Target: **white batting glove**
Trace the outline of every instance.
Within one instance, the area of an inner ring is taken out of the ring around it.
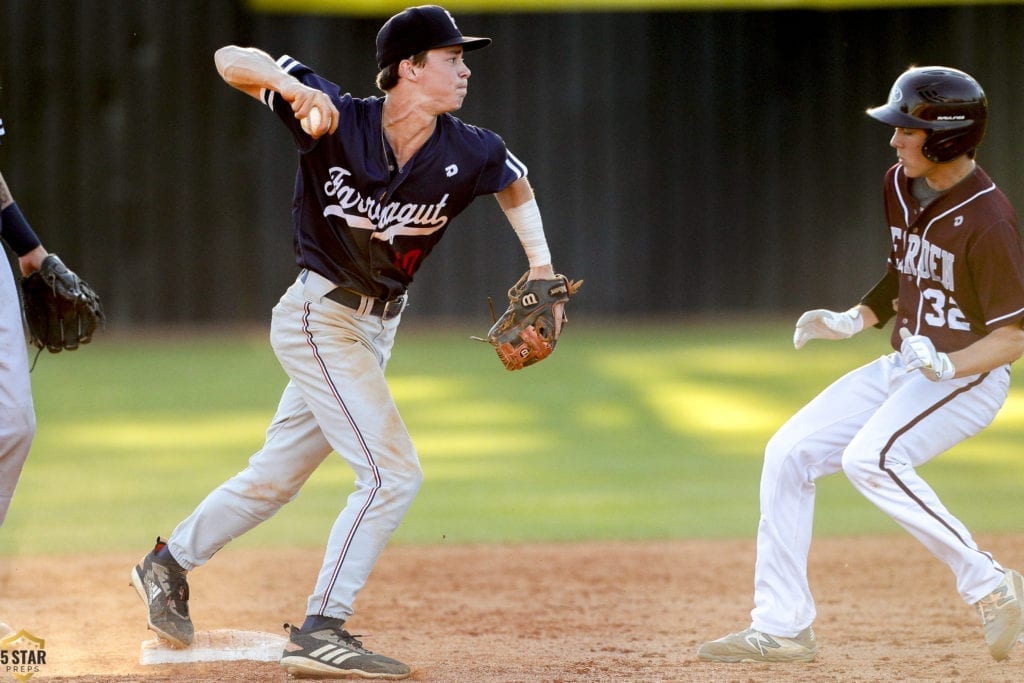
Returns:
[[[936,351],[932,342],[928,337],[921,335],[914,335],[905,326],[899,330],[902,341],[900,353],[909,371],[917,369],[921,371],[929,380],[938,381],[950,379],[955,376],[956,370],[949,357],[946,353]]]
[[[797,321],[793,340],[795,349],[800,349],[811,339],[824,339],[835,340],[849,338],[863,329],[864,321],[859,308],[856,306],[844,312],[836,312],[824,309],[817,309],[805,312]]]

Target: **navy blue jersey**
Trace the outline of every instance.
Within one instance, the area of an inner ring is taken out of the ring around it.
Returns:
[[[299,156],[292,210],[297,265],[317,272],[338,285],[381,299],[389,299],[404,292],[420,265],[446,231],[448,223],[480,195],[497,193],[528,173],[526,167],[507,150],[502,139],[494,132],[467,124],[448,114],[439,116],[434,133],[400,172],[389,170],[389,150],[382,131],[383,97],[357,98],[341,93],[339,87],[288,56],[282,56],[276,63],[306,85],[328,93],[339,112],[338,131],[314,141],[302,129],[289,104],[274,91],[264,90],[260,96],[292,133]]]

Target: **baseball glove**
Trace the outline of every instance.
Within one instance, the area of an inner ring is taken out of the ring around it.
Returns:
[[[502,316],[496,320],[490,329],[486,341],[494,347],[500,360],[509,371],[518,370],[547,358],[554,350],[565,318],[564,306],[583,284],[583,280],[571,281],[563,275],[558,275],[553,279],[528,280],[528,271],[508,291],[509,306]]]
[[[99,297],[92,288],[66,267],[59,257],[54,254],[48,254],[39,269],[22,279],[22,291],[30,343],[41,351],[44,347],[54,354],[63,350],[76,350],[80,344],[89,343],[97,327],[104,323],[105,317]]]

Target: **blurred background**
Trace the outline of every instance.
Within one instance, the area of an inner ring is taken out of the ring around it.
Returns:
[[[491,36],[494,45],[470,56],[470,95],[459,117],[498,132],[529,167],[558,270],[588,282],[574,309],[580,315],[770,314],[850,305],[880,277],[888,244],[881,208],[881,176],[896,157],[887,144],[892,131],[863,115],[864,109],[884,102],[892,82],[909,65],[935,63],[963,68],[979,80],[991,100],[990,126],[978,159],[1018,206],[1024,206],[1021,164],[1024,153],[1024,5],[797,2],[614,2],[607,0],[509,2],[453,0],[447,3],[465,34]],[[221,82],[213,66],[213,50],[228,43],[259,46],[275,56],[290,53],[356,96],[375,95],[374,37],[384,19],[411,3],[313,0],[1,0],[0,5],[0,113],[8,132],[0,149],[0,169],[43,242],[95,286],[106,303],[111,327],[261,321],[294,275],[289,208],[296,161],[288,135],[265,108]],[[484,197],[456,221],[413,285],[408,319],[428,320],[468,313],[488,319],[485,295],[501,296],[527,264],[496,203]]]
[[[806,308],[845,309],[882,275],[889,242],[881,205],[882,175],[895,160],[890,129],[863,114],[886,100],[892,81],[912,63],[957,66],[977,76],[991,100],[990,126],[978,159],[1019,207],[1024,207],[1024,4],[961,5],[815,2],[614,0],[447,1],[465,34],[491,36],[493,46],[469,55],[470,94],[459,117],[498,132],[529,167],[558,270],[587,282],[572,308],[571,333],[541,370],[507,374],[488,347],[467,340],[490,327],[487,295],[500,302],[527,262],[496,201],[483,197],[455,221],[413,284],[389,378],[430,480],[395,539],[414,542],[680,537],[747,537],[756,529],[758,475],[763,444],[783,421],[840,372],[884,352],[889,331],[870,331],[844,344],[817,343],[793,353],[792,322]],[[220,81],[212,52],[231,42],[297,57],[356,96],[375,96],[374,40],[380,25],[406,3],[358,0],[0,0],[0,114],[8,131],[0,148],[0,169],[43,241],[100,292],[109,315],[108,333],[84,352],[42,356],[32,376],[39,431],[0,540],[0,558],[21,553],[138,549],[178,521],[258,447],[285,379],[265,338],[272,305],[295,275],[290,208],[297,157],[290,136],[265,107]],[[927,476],[949,506],[975,531],[1017,532],[1022,513],[1024,400],[1018,387],[991,429],[938,460]],[[245,536],[245,544],[318,545],[351,483],[351,471],[334,458],[318,470],[290,510]],[[839,534],[899,531],[840,477],[822,483],[816,533]]]

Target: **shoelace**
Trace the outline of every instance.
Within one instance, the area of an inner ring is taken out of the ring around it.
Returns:
[[[978,611],[982,626],[986,626],[995,619],[995,611],[996,613],[998,598],[986,597],[977,603]]]
[[[168,569],[167,578],[169,590],[169,598],[181,615],[187,617],[189,613],[188,611],[189,589],[185,572]]]
[[[981,622],[981,625],[984,626],[991,622],[994,618],[991,607],[982,603],[979,603],[978,608],[979,617]]]
[[[343,628],[336,628],[332,629],[313,629],[314,631],[319,630],[330,630],[337,637],[339,641],[347,646],[364,654],[374,654],[373,652],[363,647],[362,643],[358,638],[366,637],[363,634],[353,635]],[[285,630],[290,632],[293,628],[296,631],[302,632],[300,628],[287,623],[283,625]]]
[[[339,637],[347,644],[351,646],[352,648],[371,655],[373,653],[363,647],[362,642],[357,639],[365,636],[361,635],[356,635],[350,634],[346,629],[340,629],[338,632]]]

